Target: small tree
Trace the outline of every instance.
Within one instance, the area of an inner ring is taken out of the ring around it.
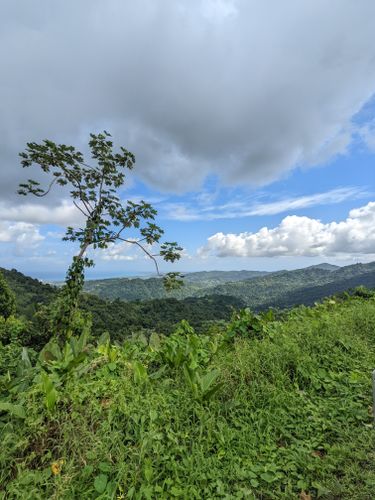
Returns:
[[[6,319],[11,315],[15,314],[16,310],[16,301],[15,296],[13,292],[6,281],[1,272],[0,273],[0,315]]]
[[[84,283],[84,269],[93,265],[93,261],[86,256],[88,248],[97,248],[104,249],[117,241],[123,241],[138,247],[154,262],[158,275],[160,275],[157,257],[173,263],[180,258],[181,247],[175,242],[159,243],[164,231],[153,222],[157,212],[151,205],[143,201],[137,203],[130,201],[122,203],[119,197],[118,191],[125,181],[125,170],[134,168],[135,156],[122,146],[118,152],[114,152],[113,143],[108,132],[98,134],[90,134],[89,146],[94,164],[86,163],[83,154],[73,147],[45,140],[40,145],[34,142],[28,143],[24,152],[20,153],[22,167],[27,168],[35,165],[52,177],[47,187],[42,188],[39,182],[31,179],[19,186],[18,193],[22,195],[30,194],[39,197],[47,196],[55,184],[69,187],[71,199],[84,218],[84,224],[80,228],[68,227],[64,239],[73,242],[79,242],[79,250],[68,270],[64,286],[61,292],[56,320],[58,329],[67,336],[71,333],[74,314],[78,306],[78,299]],[[164,276],[164,284],[168,290],[181,285],[182,281],[179,273],[169,273]],[[124,237],[124,232],[132,228],[138,230],[140,236],[136,239]],[[155,244],[160,244],[160,249],[155,255],[150,248]]]

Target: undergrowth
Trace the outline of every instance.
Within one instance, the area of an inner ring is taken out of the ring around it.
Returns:
[[[88,327],[78,339],[72,339],[63,347],[51,341],[39,354],[22,349],[18,340],[0,347],[0,499],[117,499],[168,499],[173,498],[222,499],[373,499],[375,489],[375,444],[371,410],[371,373],[375,366],[375,299],[370,296],[328,300],[313,308],[299,307],[278,317],[274,314],[255,315],[246,310],[236,314],[226,329],[212,329],[208,335],[197,335],[186,321],[169,338],[153,334],[147,339],[143,336],[114,345],[105,334],[98,343],[90,340]]]

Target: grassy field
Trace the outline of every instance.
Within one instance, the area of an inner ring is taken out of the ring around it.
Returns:
[[[375,299],[354,298],[329,300],[313,308],[298,307],[277,320],[272,315],[254,316],[248,311],[237,314],[229,325],[197,336],[185,321],[171,337],[152,336],[113,346],[105,337],[97,344],[86,343],[85,332],[80,341],[73,341],[60,351],[56,345],[47,346],[36,361],[36,353],[24,354],[22,363],[16,369],[14,357],[22,351],[17,342],[0,347],[1,378],[0,409],[0,499],[119,499],[123,498],[146,499],[180,498],[189,499],[348,499],[369,500],[375,497],[375,431],[372,426],[371,402],[371,372],[375,367]]]

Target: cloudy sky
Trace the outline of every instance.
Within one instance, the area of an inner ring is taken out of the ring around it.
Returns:
[[[15,268],[44,279],[62,278],[76,247],[60,241],[66,224],[80,224],[80,215],[70,202],[66,192],[56,192],[41,201],[16,196],[17,184],[31,175],[20,167],[18,155],[28,141],[40,141],[46,138],[73,145],[84,151],[89,132],[110,131],[117,145],[123,145],[136,154],[136,167],[120,196],[124,199],[151,201],[158,210],[158,220],[169,240],[177,240],[184,248],[184,259],[174,268],[184,271],[210,269],[266,269],[295,268],[326,261],[342,265],[375,260],[375,2],[371,0],[267,0],[79,0],[0,0],[0,267]],[[122,243],[95,255],[97,266],[90,276],[110,276],[153,271],[152,264]]]

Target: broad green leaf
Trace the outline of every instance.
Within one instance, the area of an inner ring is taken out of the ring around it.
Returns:
[[[105,474],[101,474],[97,476],[96,477],[94,481],[94,487],[97,492],[101,494],[102,493],[105,491],[107,484],[108,480],[108,476]]]
[[[0,402],[0,411],[4,411],[9,413],[12,415],[22,419],[26,418],[26,414],[25,410],[23,406],[6,402]]]

